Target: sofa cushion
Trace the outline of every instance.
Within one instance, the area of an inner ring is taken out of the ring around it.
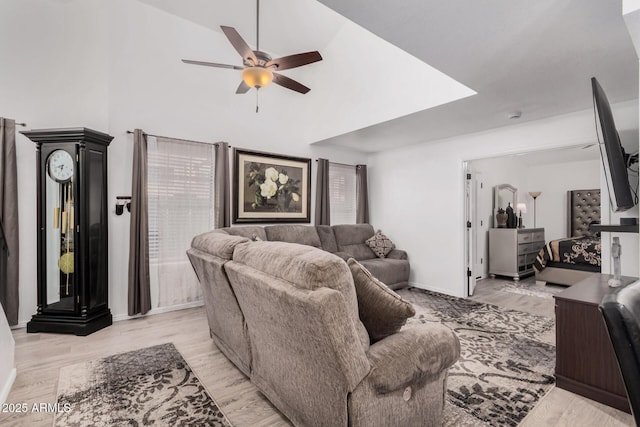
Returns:
[[[265,226],[264,228],[266,235],[266,240],[301,244],[321,248],[321,242],[315,227],[302,225],[274,225],[270,226]]]
[[[348,253],[358,261],[367,259],[371,259],[377,257],[365,242],[369,238],[374,235],[373,227],[369,224],[344,224],[342,225],[336,225],[332,226],[338,247],[338,251]]]
[[[391,287],[399,283],[406,285],[409,279],[410,269],[410,265],[407,260],[403,260],[387,258],[374,258],[372,259],[359,261],[374,277]]]
[[[378,258],[384,258],[395,248],[395,244],[385,235],[379,229],[374,235],[365,241]]]
[[[264,227],[260,226],[242,226],[238,227],[229,227],[220,229],[231,235],[245,237],[252,240],[256,240],[258,239],[263,240],[267,240],[267,238]]]
[[[372,275],[362,264],[352,258],[346,261],[352,273],[358,301],[358,308],[360,319],[366,328],[372,343],[376,342],[399,331],[406,322],[407,318],[414,316],[415,312],[413,306]]]
[[[316,230],[320,239],[321,243],[321,248],[326,251],[332,253],[338,252],[338,249],[335,237],[331,226],[327,225],[317,225]]]
[[[283,280],[299,288],[313,290],[323,287],[337,290],[343,295],[351,318],[357,331],[359,339],[366,351],[369,346],[369,337],[358,315],[358,302],[353,282],[352,274],[344,261],[338,257],[320,249],[304,245],[281,242],[257,242],[237,246],[233,256],[233,261],[243,264],[258,271]]]
[[[216,256],[225,260],[230,260],[232,256],[235,246],[249,241],[247,238],[238,236],[231,236],[219,230],[214,230],[209,232],[198,235],[193,238],[191,245],[192,248],[200,250],[208,254]]]

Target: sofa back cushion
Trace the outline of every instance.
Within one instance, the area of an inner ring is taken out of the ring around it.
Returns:
[[[319,248],[321,248],[321,242],[315,227],[302,225],[273,225],[271,226],[265,226],[264,230],[266,234],[266,240],[301,244]]]
[[[321,242],[321,249],[331,253],[339,252],[338,251],[337,243],[331,226],[327,225],[317,225],[315,227]]]
[[[352,224],[348,225],[344,224],[342,225],[336,225],[332,226],[339,251],[348,253],[354,258],[359,261],[369,259],[376,258],[375,252],[364,242],[375,234],[373,228],[370,224]]]
[[[238,227],[228,227],[220,229],[231,235],[245,237],[252,240],[256,240],[256,237],[261,240],[268,240],[263,226],[240,226]]]
[[[248,238],[240,236],[232,236],[221,230],[214,230],[195,236],[192,240],[191,247],[199,250],[203,252],[214,256],[226,261],[231,259],[235,246],[241,243],[249,242]]]
[[[233,256],[233,261],[250,267],[264,274],[281,279],[298,288],[312,290],[324,287],[336,290],[343,295],[347,308],[347,313],[355,327],[360,341],[366,350],[369,346],[369,338],[365,328],[359,318],[357,297],[350,269],[342,259],[325,251],[304,245],[281,242],[253,242],[250,244],[237,246]]]

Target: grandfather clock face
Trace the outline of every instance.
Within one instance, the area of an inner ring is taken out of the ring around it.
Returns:
[[[75,311],[74,297],[77,293],[75,287],[75,233],[76,221],[75,196],[76,192],[75,165],[75,154],[64,149],[56,149],[47,156],[46,162],[45,185],[45,232],[46,258],[45,265],[46,285],[46,304],[49,309],[68,311]]]
[[[66,183],[73,177],[74,167],[74,162],[71,154],[64,150],[59,149],[52,152],[49,157],[47,163],[47,170],[50,177],[58,183]]]

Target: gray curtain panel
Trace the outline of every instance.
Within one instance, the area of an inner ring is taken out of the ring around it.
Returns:
[[[315,225],[330,225],[330,208],[329,185],[329,160],[325,159],[319,158],[317,162],[316,202],[315,209]]]
[[[368,193],[367,170],[367,165],[356,165],[356,223],[361,224],[369,223],[369,212]]]
[[[8,255],[6,262],[6,281],[0,284],[0,301],[5,312],[9,325],[16,325],[18,321],[19,297],[19,267],[18,198],[15,127],[15,121],[11,119],[0,118],[0,219],[5,235],[5,242]]]
[[[128,278],[128,312],[130,316],[137,314],[144,314],[151,309],[149,259],[148,214],[147,173],[147,135],[137,128],[134,132],[133,151],[133,163],[130,235],[130,244]]]
[[[215,145],[214,193],[214,228],[230,227],[231,223],[230,204],[230,181],[229,158],[229,145],[225,142],[220,142]]]

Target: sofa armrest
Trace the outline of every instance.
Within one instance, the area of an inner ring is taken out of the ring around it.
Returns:
[[[460,343],[454,332],[447,327],[439,324],[425,324],[403,330],[384,339],[372,345],[367,353],[372,369],[367,379],[378,393],[384,394],[404,388],[411,385],[419,388],[453,365],[458,360],[460,353]]]
[[[392,251],[387,254],[386,258],[403,260],[407,260],[408,256],[406,251],[397,249],[393,249]]]

